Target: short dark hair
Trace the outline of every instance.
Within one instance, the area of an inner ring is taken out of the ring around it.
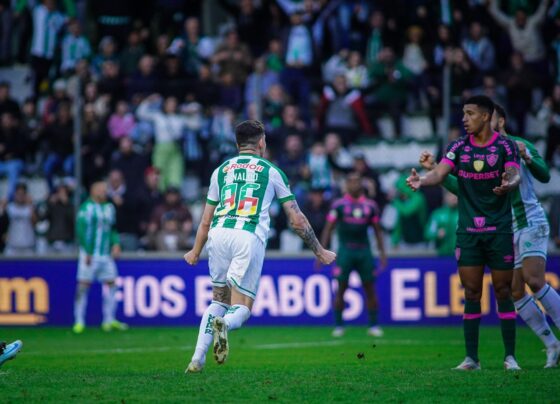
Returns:
[[[260,121],[254,120],[247,120],[238,124],[235,128],[236,141],[239,147],[255,146],[261,138],[265,134],[265,130],[264,126]]]
[[[504,108],[500,105],[496,103],[494,105],[494,110],[499,118],[503,118],[505,121],[506,117],[506,113]]]
[[[464,103],[464,105],[471,104],[477,105],[480,108],[492,115],[494,111],[494,103],[489,97],[482,95],[476,95],[478,96],[473,96],[467,99]]]
[[[17,191],[21,190],[25,192],[29,191],[28,190],[27,184],[22,182],[20,182],[16,184],[15,191]]]

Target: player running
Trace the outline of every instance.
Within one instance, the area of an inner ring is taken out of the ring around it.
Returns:
[[[7,345],[4,341],[0,341],[0,367],[7,361],[14,359],[21,349],[23,345],[22,341],[17,340]]]
[[[557,366],[560,358],[560,344],[547,322],[546,317],[534,300],[525,290],[525,284],[529,285],[532,292],[541,302],[551,316],[556,325],[560,327],[560,295],[545,281],[547,248],[549,232],[549,227],[545,212],[534,192],[533,179],[547,184],[550,178],[548,167],[533,145],[525,139],[509,135],[505,132],[506,116],[504,109],[495,103],[495,108],[492,118],[491,124],[494,130],[516,142],[518,146],[522,160],[521,171],[521,182],[519,188],[512,193],[514,243],[515,259],[512,292],[515,306],[519,315],[542,341],[547,349],[547,361],[544,368],[552,368]],[[433,168],[434,162],[433,156],[428,152],[423,152],[419,161],[424,168],[429,170]],[[442,184],[451,192],[457,194],[457,178],[450,174]]]
[[[306,243],[322,263],[328,264],[334,261],[336,254],[322,247],[308,221],[301,211],[289,187],[287,178],[281,170],[262,157],[266,147],[264,124],[254,120],[247,120],[236,126],[235,131],[239,155],[224,162],[212,174],[207,199],[193,249],[184,256],[189,265],[196,265],[204,245],[208,240],[209,269],[213,287],[213,299],[202,317],[195,352],[185,372],[202,372],[209,344],[214,338],[214,357],[218,364],[223,364],[228,356],[228,332],[239,328],[248,320],[257,291],[263,263],[270,220],[269,209],[275,195],[283,207],[292,228]]]
[[[454,168],[458,172],[459,221],[457,231],[457,245],[456,254],[461,282],[464,288],[465,302],[463,322],[466,351],[466,359],[455,369],[460,370],[480,370],[478,348],[484,268],[486,264],[490,269],[497,302],[505,353],[504,366],[506,370],[520,370],[515,358],[516,314],[511,293],[514,262],[512,223],[512,193],[520,184],[519,159],[515,142],[492,130],[491,121],[494,105],[491,99],[485,96],[475,96],[468,99],[463,106],[463,124],[468,135],[455,140],[448,145],[447,152],[438,165],[421,178],[414,169],[406,181],[415,192],[422,187],[441,184]]]
[[[377,204],[363,195],[362,179],[359,173],[353,172],[346,177],[346,194],[332,204],[321,239],[321,243],[328,248],[333,231],[336,226],[339,244],[336,260],[339,272],[337,276],[338,286],[334,303],[335,327],[332,333],[333,337],[340,337],[344,335],[344,325],[342,316],[344,308],[344,293],[348,287],[349,275],[354,269],[359,273],[366,298],[369,319],[368,324],[368,335],[378,337],[383,336],[383,331],[378,324],[378,303],[375,291],[373,274],[374,264],[368,234],[368,229],[373,226],[380,256],[381,268],[385,268],[387,262],[382,233],[379,223],[379,210]]]
[[[115,281],[118,276],[114,258],[120,254],[119,236],[114,228],[116,220],[116,214],[114,206],[107,201],[107,190],[105,182],[95,182],[90,188],[90,197],[81,205],[77,218],[77,229],[79,244],[79,259],[77,275],[77,286],[74,309],[75,322],[73,328],[74,333],[81,334],[85,328],[85,317],[89,290],[93,281],[97,280],[105,285],[103,296],[103,316],[102,329],[107,332],[113,330],[125,330],[129,327],[115,319],[116,305],[115,295],[116,291]]]

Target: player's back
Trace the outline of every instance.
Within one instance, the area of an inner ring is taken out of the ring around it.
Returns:
[[[211,227],[213,229],[220,228],[244,230],[253,233],[266,244],[270,222],[269,209],[274,197],[278,197],[281,203],[295,198],[289,189],[288,180],[282,171],[269,161],[259,156],[251,154],[241,154],[222,163],[212,174],[207,203],[217,205]]]

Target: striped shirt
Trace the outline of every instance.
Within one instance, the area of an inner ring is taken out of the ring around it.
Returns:
[[[61,70],[64,71],[74,69],[78,61],[84,59],[88,59],[91,55],[91,48],[88,39],[84,36],[74,37],[76,36],[67,33],[62,42],[62,55]]]
[[[50,11],[42,4],[35,7],[32,12],[33,22],[33,35],[31,49],[31,53],[33,56],[50,59],[54,58],[58,33],[59,33],[65,22],[65,17],[59,11]]]
[[[111,253],[111,247],[119,243],[119,238],[118,234],[114,228],[116,221],[116,212],[114,207],[110,202],[98,203],[89,198],[81,206],[78,213],[77,222],[77,231],[80,250],[88,255],[99,257],[108,257]]]
[[[290,189],[287,177],[280,169],[267,160],[259,156],[251,154],[241,154],[238,156],[227,160],[216,169],[212,175],[207,199],[207,203],[216,206],[211,228],[230,228],[246,230],[254,234],[266,244],[270,227],[270,220],[269,209],[275,195],[281,203],[296,199]]]

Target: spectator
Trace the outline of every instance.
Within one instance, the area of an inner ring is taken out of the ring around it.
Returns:
[[[253,103],[260,103],[269,92],[270,88],[274,85],[279,85],[279,76],[277,72],[270,70],[266,63],[265,59],[262,57],[255,60],[253,73],[250,74],[245,84],[244,99],[247,106]]]
[[[54,184],[53,179],[58,169],[62,167],[63,173],[67,176],[72,176],[74,167],[74,158],[73,154],[74,148],[74,141],[73,136],[74,132],[73,125],[73,121],[70,114],[70,106],[67,104],[61,104],[58,109],[55,122],[45,127],[41,136],[46,141],[48,153],[44,165],[44,173],[47,180],[50,192],[54,191]]]
[[[108,157],[112,148],[103,120],[97,115],[93,104],[89,103],[84,106],[84,111],[82,121],[82,142],[81,153],[83,176],[83,184],[87,190],[93,183],[100,180],[106,173]]]
[[[25,163],[27,171],[34,174],[39,164],[40,157],[38,153],[39,140],[40,138],[41,122],[37,113],[36,103],[33,98],[29,98],[24,101],[22,109],[21,124],[22,130],[27,142],[27,146],[25,150]]]
[[[231,109],[223,108],[214,108],[212,111],[211,118],[209,122],[209,132],[210,140],[209,144],[210,156],[210,160],[213,164],[217,164],[222,161],[236,154],[237,150],[236,140],[234,131],[235,119],[234,113]]]
[[[331,190],[332,174],[325,147],[323,143],[317,142],[312,146],[308,156],[307,162],[310,180],[310,188],[320,188],[326,190]]]
[[[371,80],[375,82],[375,87],[370,105],[377,113],[382,112],[387,112],[391,116],[397,138],[401,136],[401,114],[406,103],[408,87],[413,74],[405,67],[401,60],[398,60],[393,49],[386,47],[381,50],[378,55],[378,62],[372,65],[370,72]]]
[[[188,17],[184,23],[184,34],[180,37],[174,39],[169,48],[169,52],[180,57],[184,71],[188,76],[196,77],[201,67],[213,52],[214,45],[211,39],[200,36],[200,23],[198,18],[194,17]]]
[[[364,154],[358,153],[354,155],[354,162],[352,170],[360,174],[361,175],[368,198],[375,200],[381,212],[387,203],[387,197],[381,186],[379,175],[376,171],[369,166]]]
[[[348,150],[343,147],[340,136],[336,133],[331,132],[326,134],[325,139],[325,146],[327,154],[329,157],[329,162],[335,174],[339,175],[349,171],[353,165],[353,160],[352,156]]]
[[[208,152],[207,147],[208,140],[207,125],[207,120],[200,104],[192,97],[191,101],[180,107],[185,120],[185,125],[183,133],[183,153],[187,167],[196,173],[200,179],[204,178],[213,170],[207,157]]]
[[[138,212],[137,220],[139,220],[140,224],[141,233],[146,235],[149,225],[151,219],[151,215],[155,208],[164,202],[163,196],[159,188],[160,178],[159,169],[152,167],[148,167],[144,172],[144,185],[142,188],[142,204],[143,208],[141,212]],[[144,239],[142,239],[142,244],[146,245],[149,243]]]
[[[165,192],[164,198],[164,202],[155,208],[151,215],[151,220],[148,229],[148,235],[152,240],[152,247],[155,247],[155,238],[160,230],[164,229],[165,222],[171,217],[178,222],[178,228],[185,238],[189,238],[191,234],[193,225],[190,211],[181,199],[178,189],[171,187]]]
[[[18,102],[12,98],[10,93],[11,87],[10,83],[7,81],[0,81],[0,115],[7,113],[11,113],[14,117],[19,118],[20,114],[20,108]]]
[[[9,224],[6,241],[5,255],[10,256],[29,256],[34,254],[35,242],[35,238],[34,225],[36,221],[36,217],[35,210],[25,184],[21,183],[16,186],[14,201],[7,204],[6,212]]]
[[[155,146],[153,151],[152,160],[153,165],[158,168],[161,174],[161,189],[165,189],[170,186],[179,188],[182,184],[184,172],[184,160],[179,146],[177,143],[182,137],[185,124],[185,119],[178,112],[178,103],[176,98],[172,97],[166,98],[163,102],[163,108],[161,107],[162,99],[159,94],[153,94],[140,104],[137,110],[138,119],[150,121],[154,124],[155,140]]]
[[[303,198],[305,193],[306,187],[305,182],[309,176],[305,152],[301,138],[296,135],[290,135],[285,139],[284,151],[277,159],[278,166],[283,170],[289,180],[292,191],[299,203],[303,202]]]
[[[0,29],[0,66],[6,65],[10,65],[12,61],[12,32],[14,16],[13,17],[12,9],[9,1],[4,0],[0,2],[0,21],[2,21],[2,29]]]
[[[284,58],[285,67],[282,71],[280,80],[286,91],[299,106],[304,121],[309,121],[309,99],[311,88],[310,77],[314,60],[314,47],[313,38],[310,29],[304,22],[302,12],[298,11],[290,16],[290,21],[291,25],[285,29],[282,35],[283,43],[282,47],[285,53]]]
[[[102,38],[98,46],[98,54],[93,58],[92,63],[92,68],[95,74],[99,75],[102,71],[103,64],[108,61],[118,63],[117,45],[113,37],[107,36]]]
[[[140,33],[136,30],[132,30],[128,35],[127,45],[123,49],[120,54],[119,59],[119,64],[120,64],[122,73],[127,77],[132,75],[136,70],[138,66],[140,60],[142,56],[146,53],[146,49],[142,43]]]
[[[194,86],[194,90],[195,98],[205,107],[209,107],[213,106],[217,104],[220,96],[220,86],[215,82],[211,71],[209,66],[205,64],[201,64],[199,71],[198,80],[195,81]]]
[[[167,55],[163,62],[161,77],[158,87],[159,87],[159,92],[165,97],[173,96],[179,99],[183,99],[186,94],[192,93],[193,87],[190,81],[182,70],[180,64],[179,58],[173,55]]]
[[[489,11],[492,16],[500,26],[508,32],[511,43],[514,50],[521,53],[529,68],[539,77],[547,77],[548,73],[547,66],[545,58],[546,52],[540,31],[540,27],[544,21],[549,0],[541,0],[538,8],[534,14],[529,17],[523,8],[518,8],[514,17],[510,17],[500,11],[497,0],[490,0]]]
[[[360,133],[372,134],[373,130],[365,111],[363,98],[360,91],[348,89],[347,82],[345,75],[340,75],[335,77],[332,87],[326,86],[323,90],[320,107],[318,113],[318,123],[319,131],[335,131],[340,133],[345,144],[351,143],[357,138]]]
[[[220,90],[219,97],[217,104],[219,106],[230,109],[236,112],[240,112],[243,100],[243,97],[241,85],[235,80],[233,74],[228,71],[221,72],[219,86]]]
[[[545,99],[541,108],[537,115],[538,119],[547,123],[548,124],[547,135],[547,141],[545,155],[545,161],[552,166],[560,167],[560,84],[556,84],[553,89],[551,97]]]
[[[524,62],[522,54],[518,52],[514,52],[511,56],[511,63],[504,75],[504,81],[507,91],[507,108],[513,118],[509,121],[514,123],[516,132],[521,135],[525,135],[526,117],[527,113],[531,110],[533,90],[537,83],[537,79],[533,73]]]
[[[222,42],[216,49],[215,53],[211,58],[211,63],[218,67],[219,74],[230,73],[236,84],[241,84],[245,82],[249,71],[252,65],[252,59],[249,49],[246,44],[239,41],[238,32],[234,29],[228,29]]]
[[[24,168],[24,161],[27,144],[26,135],[21,130],[15,117],[10,112],[4,112],[0,117],[0,175],[6,175],[8,180],[8,186],[7,195],[10,200],[14,197],[14,193],[21,174]]]
[[[325,197],[325,191],[321,188],[316,188],[312,187],[308,193],[305,201],[302,207],[302,211],[308,219],[311,226],[317,234],[322,234],[322,232],[326,222],[326,218],[330,207],[329,201]]]
[[[268,20],[264,6],[256,7],[252,0],[240,0],[238,5],[226,0],[219,0],[220,5],[231,15],[234,17],[240,40],[248,44],[253,55],[259,56],[264,52],[266,44],[267,37],[264,33],[266,32],[266,27]]]
[[[444,206],[440,207],[433,211],[428,221],[427,227],[425,229],[424,236],[427,241],[434,242],[437,252],[439,256],[454,256],[456,245],[456,231],[458,219],[457,197],[449,192],[446,191],[444,195]]]
[[[59,185],[53,194],[49,197],[46,211],[44,217],[49,223],[47,234],[47,239],[49,243],[51,250],[56,253],[67,253],[73,251],[74,231],[74,210],[72,202],[70,198],[70,191],[66,185]]]
[[[483,73],[488,73],[492,72],[495,66],[495,50],[493,45],[489,39],[484,34],[482,26],[479,21],[474,21],[470,24],[468,37],[463,40],[462,47],[473,64]]]
[[[281,125],[270,132],[267,133],[267,149],[269,148],[274,152],[279,151],[282,147],[287,136],[291,134],[296,134],[301,137],[306,145],[308,145],[312,143],[314,139],[307,129],[304,121],[299,118],[299,110],[297,106],[293,104],[286,104],[283,108],[281,118]]]
[[[33,34],[31,48],[31,68],[33,73],[34,91],[34,95],[38,97],[41,86],[45,86],[44,81],[47,77],[55,56],[58,35],[65,23],[65,16],[56,10],[56,0],[42,0],[39,4],[34,7],[32,12],[33,26]]]
[[[155,61],[153,57],[149,55],[143,55],[138,64],[138,70],[129,78],[127,85],[127,94],[129,99],[131,99],[135,96],[139,96],[144,97],[155,92],[157,88],[159,78],[155,70]]]
[[[367,46],[365,62],[368,68],[371,69],[378,63],[379,54],[383,48],[387,46],[385,23],[385,17],[382,11],[376,10],[372,12],[369,20],[371,29],[371,33],[367,42]]]
[[[136,195],[127,185],[122,172],[118,170],[112,169],[109,174],[107,184],[107,193],[108,199],[115,206],[116,212],[116,223],[115,228],[119,234],[121,247],[125,251],[135,251],[139,248],[140,234],[140,222],[137,214],[142,212],[143,208],[142,204],[143,200]]]
[[[78,61],[84,59],[89,59],[92,53],[89,41],[82,33],[80,23],[76,20],[71,20],[68,24],[68,32],[64,37],[62,41],[62,58],[60,67],[60,71],[65,75],[69,75],[74,72]]]
[[[347,68],[345,74],[349,88],[354,89],[365,89],[369,84],[369,75],[366,67],[362,61],[362,57],[360,53],[356,51],[351,51],[348,58]]]
[[[407,31],[408,41],[404,48],[402,64],[412,73],[411,82],[414,91],[417,104],[420,107],[425,107],[427,102],[426,100],[427,84],[426,72],[428,67],[427,54],[421,44],[422,38],[424,34],[423,30],[418,26],[411,26]]]
[[[67,82],[63,79],[58,79],[53,83],[52,90],[52,95],[49,96],[44,103],[43,110],[43,118],[44,124],[49,124],[53,123],[56,119],[56,114],[61,104],[70,104],[72,99],[68,96],[67,87]]]
[[[153,247],[158,251],[174,252],[187,250],[190,246],[188,238],[181,230],[181,224],[177,219],[173,213],[163,215],[162,220],[162,224],[161,229],[158,230],[153,237]]]
[[[263,111],[263,122],[268,130],[274,130],[282,125],[282,120],[281,115],[287,98],[282,88],[279,84],[274,84],[269,89],[264,100]]]
[[[108,60],[102,64],[101,76],[98,83],[99,92],[102,94],[108,95],[111,102],[115,102],[116,100],[123,99],[125,95],[125,90],[120,72],[120,68],[117,62]]]
[[[115,111],[110,117],[108,123],[108,130],[110,135],[112,139],[117,141],[123,137],[128,137],[134,129],[136,122],[133,114],[129,110],[128,103],[122,100],[117,102],[116,106]]]
[[[396,212],[396,222],[391,234],[391,242],[394,247],[403,247],[407,245],[417,245],[424,242],[424,233],[427,217],[427,209],[425,197],[422,193],[414,192],[406,185],[407,174],[403,174],[398,180],[396,184],[395,195],[391,203]]]
[[[134,151],[132,139],[129,137],[123,137],[119,139],[118,150],[113,155],[110,166],[111,170],[120,172],[124,179],[127,189],[133,198],[140,198],[143,193],[144,186],[144,178],[138,173],[144,173],[147,168],[147,159],[142,155]]]

